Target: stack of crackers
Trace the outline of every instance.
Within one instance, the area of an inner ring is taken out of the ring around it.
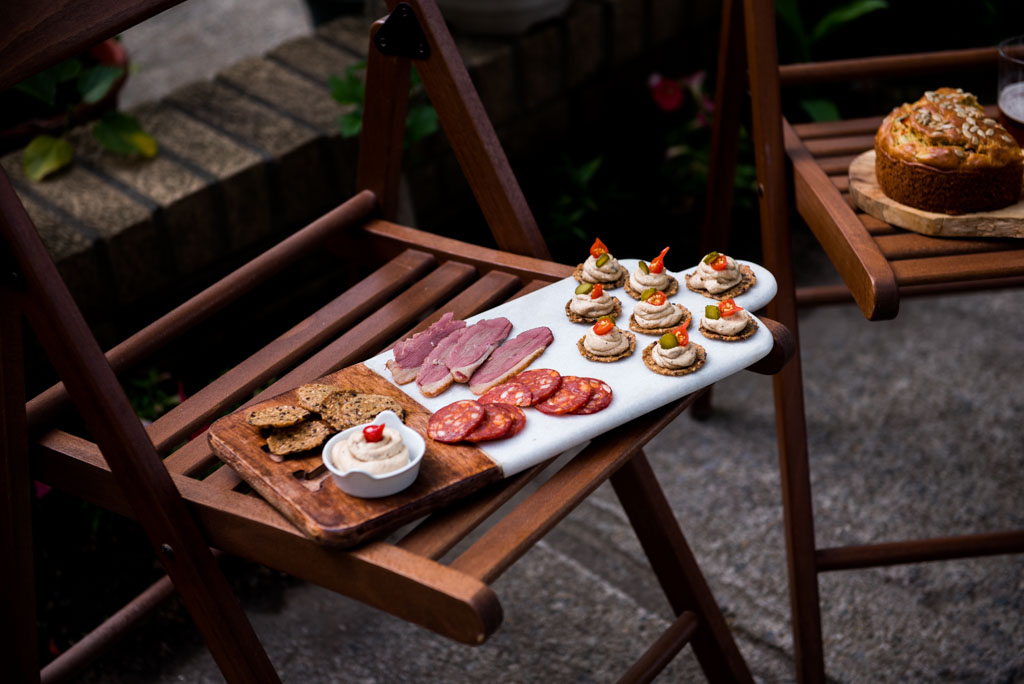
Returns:
[[[266,431],[267,448],[273,460],[280,462],[287,456],[301,453],[320,446],[332,435],[343,430],[371,421],[384,410],[392,410],[403,422],[406,414],[400,404],[393,398],[379,394],[365,393],[332,385],[313,383],[300,386],[295,392],[298,405],[280,404],[253,409],[247,416],[247,423]]]

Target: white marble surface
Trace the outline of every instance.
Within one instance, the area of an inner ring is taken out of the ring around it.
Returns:
[[[637,334],[637,347],[633,355],[615,363],[590,362],[580,354],[576,345],[589,325],[570,323],[563,310],[578,283],[570,277],[466,320],[471,323],[484,318],[507,317],[513,324],[511,338],[528,329],[543,325],[552,329],[554,341],[529,368],[553,368],[563,375],[595,377],[607,382],[614,391],[613,401],[606,410],[591,415],[550,416],[531,408],[526,409],[527,426],[514,438],[478,444],[500,466],[507,477],[581,444],[613,428],[735,373],[764,357],[772,348],[773,338],[762,324],[753,337],[739,342],[724,342],[707,339],[697,329],[705,305],[716,301],[689,291],[680,281],[680,292],[669,299],[687,307],[695,319],[689,329],[691,340],[704,347],[708,354],[705,366],[691,375],[676,377],[658,375],[648,369],[642,361],[642,350],[658,337]],[[775,278],[761,266],[740,260],[754,270],[757,281],[752,289],[736,298],[737,304],[751,312],[760,309],[774,297],[776,290]],[[397,387],[432,412],[457,400],[475,398],[466,385],[457,383],[436,398],[423,397],[414,382]],[[624,304],[618,325],[626,330],[635,301],[620,288],[607,291]],[[366,365],[391,382],[391,375],[384,364],[394,356],[389,350],[366,361]],[[630,271],[636,267],[637,259],[619,259]]]

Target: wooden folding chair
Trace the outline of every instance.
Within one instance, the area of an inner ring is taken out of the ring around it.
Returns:
[[[901,297],[1024,285],[1024,248],[1014,240],[936,238],[901,230],[856,209],[848,193],[847,174],[850,163],[857,154],[873,148],[874,134],[887,110],[874,117],[824,123],[790,124],[782,115],[781,87],[899,76],[935,75],[946,84],[948,74],[984,68],[995,74],[996,48],[989,48],[778,66],[774,5],[766,0],[727,0],[723,3],[716,96],[716,117],[711,158],[719,165],[713,169],[708,191],[712,222],[705,230],[721,234],[728,219],[736,152],[735,143],[744,91],[749,83],[760,200],[759,205],[765,265],[776,275],[780,290],[767,312],[797,334],[797,305],[854,300],[869,321],[895,318]],[[774,378],[792,621],[799,681],[825,681],[817,575],[822,572],[1024,551],[1024,530],[818,549],[815,543],[800,355]],[[790,197],[794,197],[796,208],[843,279],[846,285],[797,289],[794,284],[789,209]]]
[[[210,547],[270,566],[331,589],[463,643],[481,644],[501,623],[501,607],[489,584],[604,481],[611,481],[678,618],[625,676],[626,681],[648,681],[688,642],[711,681],[750,681],[750,674],[643,453],[641,447],[695,400],[694,394],[615,429],[573,459],[446,566],[436,561],[545,469],[543,464],[485,489],[430,516],[396,543],[378,541],[340,552],[316,544],[255,493],[244,493],[238,475],[229,468],[211,469],[217,463],[204,435],[169,453],[206,424],[240,404],[256,402],[359,361],[435,321],[446,310],[464,318],[571,274],[572,268],[548,261],[546,248],[438,10],[432,0],[388,3],[393,13],[372,28],[357,195],[103,354],[65,287],[6,175],[0,178],[0,228],[6,262],[0,292],[0,419],[2,441],[0,594],[4,619],[0,655],[9,682],[37,680],[29,488],[29,453],[33,477],[140,522],[168,575],[135,603],[146,607],[174,584],[228,681],[275,681],[276,674],[212,555]],[[355,277],[346,291],[147,427],[140,425],[115,375],[136,365],[276,273],[324,247],[347,259]],[[500,249],[486,249],[394,224],[410,63],[416,66]],[[168,0],[94,2],[69,8],[23,3],[7,9],[9,39],[0,44],[0,90],[175,3]],[[63,381],[26,403],[21,346],[23,320],[28,322]],[[132,621],[124,610],[43,671],[46,681],[64,678]],[[793,342],[785,328],[765,319],[776,341],[771,354],[750,369],[775,373],[792,354]],[[54,426],[72,403],[95,442]]]

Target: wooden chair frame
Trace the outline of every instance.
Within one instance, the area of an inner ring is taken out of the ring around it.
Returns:
[[[996,49],[988,48],[778,66],[774,5],[770,0],[724,0],[721,23],[711,169],[708,194],[710,217],[704,233],[722,236],[728,222],[739,124],[745,89],[749,86],[759,192],[759,208],[765,265],[776,275],[780,290],[767,312],[798,336],[797,306],[853,300],[869,321],[896,317],[901,297],[990,288],[1024,285],[1024,249],[1015,241],[944,239],[904,232],[857,211],[846,193],[846,170],[853,155],[870,148],[882,116],[838,122],[792,125],[782,117],[781,87],[899,75],[935,75],[995,66]],[[800,354],[773,378],[792,619],[798,681],[825,682],[817,574],[824,572],[1024,551],[1024,530],[818,549],[815,539]],[[843,278],[845,286],[797,289],[794,284],[789,209],[791,200]]]
[[[553,263],[434,1],[412,0],[400,10],[415,14],[431,55],[415,64],[500,249],[486,249],[394,224],[410,58],[383,54],[372,46],[383,20],[372,29],[357,195],[103,354],[90,332],[5,174],[0,174],[0,239],[13,259],[0,290],[0,448],[1,546],[12,551],[0,559],[0,603],[4,616],[0,656],[11,681],[38,680],[28,484],[31,476],[140,522],[168,575],[137,600],[135,608],[152,607],[174,587],[183,600],[228,681],[276,681],[278,677],[218,566],[211,548],[259,562],[337,591],[465,644],[481,644],[501,623],[501,606],[488,585],[605,480],[611,481],[676,616],[674,623],[626,674],[623,681],[649,681],[688,642],[711,681],[752,681],[748,670],[641,448],[695,400],[695,394],[613,430],[575,457],[446,566],[436,561],[550,465],[536,466],[430,516],[398,542],[376,541],[342,552],[314,544],[260,497],[239,491],[240,478],[228,467],[204,476],[216,460],[203,436],[168,455],[172,447],[240,402],[254,403],[359,361],[398,338],[426,328],[446,310],[465,317],[569,275],[572,267]],[[381,264],[332,301],[145,429],[136,418],[115,374],[129,369],[276,273],[325,245],[341,253],[354,245]],[[0,90],[58,60],[177,3],[171,1],[105,2],[84,7],[15,7],[9,40],[0,45]],[[64,680],[132,622],[131,610],[123,611],[42,671],[44,681]],[[21,344],[23,320],[28,322],[63,380],[26,403]],[[776,373],[794,353],[793,339],[782,325],[764,319],[776,342],[771,354],[750,370]],[[55,422],[73,403],[96,443],[54,427]],[[278,380],[253,398],[252,393],[274,376]]]

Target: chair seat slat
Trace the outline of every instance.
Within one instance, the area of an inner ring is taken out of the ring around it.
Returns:
[[[814,157],[825,157],[843,155],[857,155],[874,148],[874,134],[868,135],[858,135],[813,139],[804,142],[808,150]]]
[[[394,340],[386,349],[390,349],[398,342],[424,330],[441,318],[444,313],[450,311],[459,319],[471,316],[493,307],[505,301],[514,291],[521,281],[517,276],[500,271],[490,271],[455,297],[441,306],[432,314]]]
[[[839,156],[819,157],[816,160],[826,174],[831,176],[836,175],[847,175],[849,170],[849,166],[858,155],[843,155]]]
[[[272,377],[295,365],[300,359],[328,342],[342,331],[369,315],[379,302],[388,299],[422,275],[435,261],[431,255],[413,250],[408,250],[384,265],[285,333],[155,421],[147,430],[159,453],[163,452],[186,439],[189,435],[233,406],[251,396],[252,392]]]
[[[997,258],[985,253],[965,254],[930,258],[908,259],[892,262],[891,266],[900,285],[918,285],[953,282],[964,280],[978,280],[1010,277],[1024,275],[1024,249],[1020,250],[1000,251]]]
[[[488,583],[492,582],[529,548],[541,538],[624,462],[673,419],[692,404],[696,396],[691,394],[674,403],[634,420],[607,433],[598,441],[593,442],[555,474],[515,509],[499,521],[471,546],[452,562],[451,566]]]
[[[469,282],[476,270],[470,266],[456,262],[447,262],[384,305],[378,310],[244,404],[249,406],[311,381],[370,356],[383,346],[383,341],[394,337],[426,311],[432,308]],[[204,436],[200,436],[163,460],[171,472],[190,474],[209,465],[212,454]]]
[[[891,260],[974,254],[1004,250],[1013,243],[997,240],[978,240],[953,238],[943,239],[931,237],[912,232],[897,232],[890,235],[878,235],[875,239],[883,253]]]
[[[801,139],[808,141],[818,138],[826,138],[842,136],[875,134],[884,117],[878,116],[860,118],[835,121],[802,123],[793,125],[794,129]]]

